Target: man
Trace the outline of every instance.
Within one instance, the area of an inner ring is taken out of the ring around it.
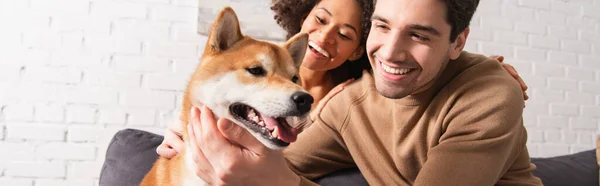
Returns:
[[[312,185],[309,180],[340,169],[358,166],[370,185],[542,185],[541,181],[530,173],[535,167],[530,161],[526,146],[526,131],[522,122],[523,96],[518,84],[502,68],[498,63],[483,56],[462,52],[469,33],[468,25],[478,4],[479,0],[377,0],[372,20],[372,27],[367,42],[367,54],[373,68],[372,72],[363,74],[362,78],[331,99],[314,123],[283,153],[267,149],[240,127],[221,119],[216,124],[208,109],[202,107],[201,132],[194,134],[202,141],[194,158],[199,164],[197,174],[212,185]]]

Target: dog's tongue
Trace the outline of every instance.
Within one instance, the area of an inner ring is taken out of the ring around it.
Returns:
[[[298,133],[296,129],[291,127],[287,124],[278,124],[279,122],[274,118],[262,115],[261,115],[266,127],[270,130],[274,130],[277,126],[278,130],[277,129],[278,133],[277,133],[280,139],[281,140],[285,142],[290,143],[296,141],[297,135]]]

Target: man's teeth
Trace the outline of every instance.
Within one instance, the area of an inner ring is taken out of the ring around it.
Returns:
[[[404,69],[394,68],[388,66],[383,63],[381,63],[381,66],[384,68],[382,69],[388,73],[400,75],[402,75],[406,74],[411,71],[411,69],[405,68]]]
[[[328,52],[321,48],[316,44],[313,42],[309,42],[309,46],[312,47],[312,48],[326,57],[329,58],[330,56]]]

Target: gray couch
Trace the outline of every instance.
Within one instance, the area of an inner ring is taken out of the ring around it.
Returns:
[[[100,186],[129,186],[138,185],[147,171],[151,169],[153,163],[158,156],[155,152],[156,147],[162,142],[163,137],[159,135],[143,131],[132,129],[125,129],[117,133],[113,138],[107,150],[106,157],[100,176]],[[563,156],[548,158],[532,158],[532,162],[538,167],[533,173],[540,178],[545,186],[599,186],[599,170],[594,149],[584,152]],[[368,185],[357,168],[339,171],[325,176],[314,181],[322,185],[342,185],[346,186],[359,185]]]

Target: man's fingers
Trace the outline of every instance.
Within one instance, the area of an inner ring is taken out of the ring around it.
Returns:
[[[266,153],[268,149],[259,141],[252,135],[246,130],[242,127],[226,119],[220,118],[217,123],[218,128],[225,138],[234,143],[239,145],[242,148],[247,149],[257,154],[262,154]]]
[[[200,128],[200,126],[194,125],[188,124],[188,137],[190,141],[190,145],[187,153],[191,153],[196,166],[195,165],[196,175],[198,176],[203,180],[208,183],[212,183],[212,173],[214,173],[214,169],[204,154],[201,150],[197,142],[200,142],[196,136],[196,132],[200,131],[196,128]]]
[[[171,148],[170,147],[170,146],[164,143],[160,145],[159,145],[156,150],[157,154],[159,154],[159,156],[170,159],[176,156],[177,155],[177,151]]]

